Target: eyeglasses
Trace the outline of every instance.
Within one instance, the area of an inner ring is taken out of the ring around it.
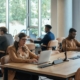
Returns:
[[[27,41],[27,39],[22,39],[23,41]]]

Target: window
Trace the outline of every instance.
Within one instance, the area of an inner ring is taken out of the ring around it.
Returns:
[[[50,8],[51,4],[51,0],[0,0],[0,26],[6,26],[8,29],[10,34],[11,33],[13,36],[20,32],[24,32],[28,34],[28,33],[31,34],[35,35],[37,37],[44,34],[44,25],[46,24],[50,24],[50,19],[51,19],[50,15],[51,11],[50,13],[51,6]]]
[[[6,21],[6,0],[0,0],[0,27],[3,26],[7,26],[5,25]]]
[[[31,9],[30,14],[31,14],[30,16],[31,24],[30,22],[31,25],[29,26],[34,26],[32,27],[37,26],[38,26],[38,0],[31,0],[30,4],[31,2],[30,9],[31,7],[30,11]]]
[[[33,33],[38,34],[36,35],[38,37],[39,34],[39,31],[42,33],[40,35],[43,35],[41,37],[45,35],[45,32],[44,32],[44,25],[46,25],[46,24],[51,24],[50,20],[51,20],[51,15],[50,14],[51,14],[50,8],[51,9],[51,0],[40,0],[40,2],[41,3],[39,7],[39,0],[31,0],[30,10],[32,10],[30,11],[30,19],[31,19],[30,25],[31,24],[30,27],[38,27],[37,29],[30,28],[32,32],[33,31]],[[41,25],[38,24],[41,23]],[[38,12],[41,11],[41,12]],[[37,31],[34,31],[37,30]],[[42,9],[40,10],[40,9]],[[39,14],[39,13],[41,13]],[[38,22],[40,22],[38,23]],[[39,28],[39,27],[41,27]],[[40,7],[41,7],[41,8]],[[40,19],[41,19],[41,20]],[[41,29],[40,28],[41,28]],[[40,30],[39,29],[40,29]],[[41,31],[40,30],[41,30]]]
[[[38,36],[38,29],[34,28],[32,28],[29,30],[29,34],[32,39],[36,39]]]
[[[9,34],[10,32],[13,36],[18,33],[22,31],[23,29],[26,30],[26,0],[10,0],[9,5]]]
[[[30,20],[29,24],[30,22],[29,26],[30,30],[29,28],[29,34],[31,38],[35,38],[38,37],[38,27],[39,29],[38,24],[39,24],[38,21],[39,23],[38,19],[39,21],[38,14],[39,14],[38,11],[38,0],[30,0],[30,9],[29,7],[30,11],[30,12],[29,16]]]
[[[50,22],[51,18],[51,14],[50,16],[51,12],[51,0],[42,0],[42,5],[41,3],[42,8],[41,6],[42,13],[41,18],[42,16],[42,25],[41,30],[42,32],[41,31],[42,35],[46,34],[44,32],[44,28],[46,27],[43,27],[47,24],[51,24],[51,20]]]

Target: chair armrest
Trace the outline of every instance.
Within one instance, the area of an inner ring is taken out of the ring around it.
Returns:
[[[41,45],[41,47],[48,47],[45,45]]]
[[[5,53],[5,51],[2,51],[0,50],[1,53]]]

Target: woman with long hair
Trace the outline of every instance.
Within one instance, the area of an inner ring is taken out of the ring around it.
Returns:
[[[20,34],[16,35],[14,39],[15,39],[14,44],[8,48],[9,58],[10,56],[10,62],[19,63],[32,63],[37,62],[38,58],[38,56],[31,52],[28,48],[26,44],[27,36],[27,35],[23,33],[18,33]],[[30,80],[31,75],[27,74],[27,76],[25,73],[17,72],[13,72],[13,73],[12,75],[10,70],[8,74],[9,74],[8,80],[13,80],[15,76],[17,78],[19,79],[17,80]],[[38,80],[38,76],[32,76],[32,79],[34,80]],[[11,78],[10,76],[11,74]]]

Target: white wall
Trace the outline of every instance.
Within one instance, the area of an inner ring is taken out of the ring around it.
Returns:
[[[72,0],[64,0],[64,25],[65,23],[64,28],[64,36],[68,36],[69,29],[72,27]]]
[[[80,0],[73,0],[73,5],[72,3],[73,7],[72,6],[73,10],[73,24],[72,22],[73,28],[74,28],[78,31],[77,32],[76,38],[80,41]]]
[[[56,36],[57,37],[61,37],[65,36],[65,38],[68,34],[69,29],[72,27],[72,0],[51,0],[51,25],[53,26],[52,31]]]
[[[55,35],[56,37],[57,35],[57,0],[51,0],[51,19],[52,31]]]
[[[57,37],[61,37],[64,36],[63,32],[64,34],[63,30],[64,32],[64,0],[57,0],[57,27],[58,25],[57,32]]]

